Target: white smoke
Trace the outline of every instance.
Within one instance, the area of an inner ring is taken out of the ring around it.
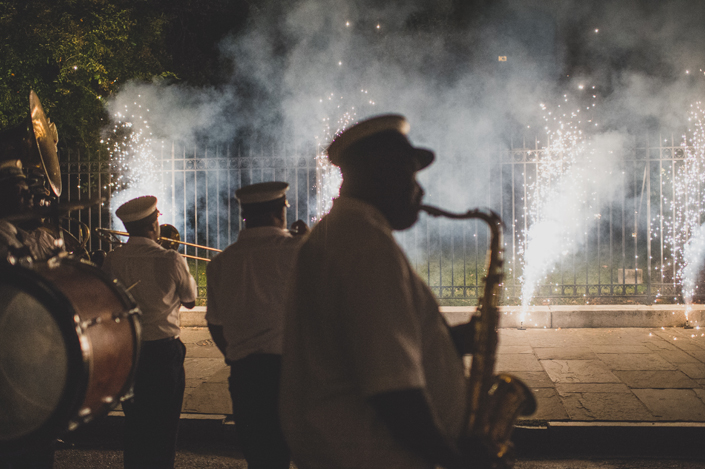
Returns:
[[[587,237],[578,227],[612,202],[622,183],[619,174],[623,148],[635,131],[676,129],[684,123],[683,110],[703,89],[700,59],[705,55],[705,30],[700,23],[705,4],[681,1],[651,2],[599,0],[594,2],[535,0],[528,2],[410,2],[307,0],[284,4],[272,1],[252,9],[245,29],[235,32],[219,44],[223,59],[234,65],[230,83],[206,89],[167,83],[129,84],[116,96],[110,110],[141,99],[150,109],[152,129],[158,140],[228,142],[260,138],[283,146],[285,155],[314,157],[326,137],[326,125],[353,111],[358,118],[390,112],[405,114],[411,123],[411,142],[436,150],[437,162],[419,175],[431,203],[453,210],[496,204],[503,190],[490,175],[500,151],[543,134],[539,103],[558,101],[567,89],[575,91],[579,84],[595,85],[600,107],[600,130],[591,134],[593,167],[580,160],[575,167],[584,183],[572,181],[569,174],[556,206],[543,210],[545,223],[527,234],[531,240],[556,238],[554,254],[545,247],[527,248],[525,265],[537,265],[535,278],[543,278],[562,254],[580,249]],[[544,252],[543,261],[529,261]]]

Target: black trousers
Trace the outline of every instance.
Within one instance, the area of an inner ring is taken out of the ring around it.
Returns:
[[[124,454],[124,467],[129,469],[146,468],[170,469],[174,467],[174,463],[179,422],[185,386],[184,358],[186,349],[179,338],[143,342],[137,367],[134,388],[134,399],[122,403],[125,415]]]
[[[229,384],[237,436],[249,469],[289,469],[290,453],[282,432],[279,418],[278,403],[281,366],[281,356],[273,354],[253,354],[231,363],[231,372]]]

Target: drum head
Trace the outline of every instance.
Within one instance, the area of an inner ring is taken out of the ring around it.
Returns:
[[[75,399],[74,393],[81,379],[82,359],[71,308],[66,299],[34,272],[18,267],[0,266],[0,450],[5,446],[16,445],[40,438],[45,434],[57,433],[57,428],[64,426],[71,411],[71,404]]]

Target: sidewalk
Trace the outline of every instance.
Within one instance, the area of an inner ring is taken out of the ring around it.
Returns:
[[[523,380],[533,392],[538,402],[538,410],[534,415],[519,419],[513,438],[520,453],[550,454],[573,453],[612,455],[634,454],[659,456],[665,453],[678,457],[705,458],[702,442],[705,437],[705,328],[662,327],[631,327],[529,328],[522,330],[507,327],[499,330],[499,347],[496,359],[496,372],[507,372]],[[232,434],[232,421],[225,422],[231,408],[227,381],[229,370],[205,326],[204,311],[196,310],[182,314],[182,340],[186,345],[186,389],[181,418],[198,427],[197,433],[208,431]],[[683,310],[661,311],[654,316],[644,312],[644,306],[638,311],[628,308],[621,313],[615,310],[607,320],[613,323],[627,320],[619,314],[641,318],[643,324],[681,314]],[[612,307],[595,307],[589,310],[572,310],[574,322],[599,325],[602,320],[594,320]],[[442,308],[450,324],[468,319],[469,310]],[[122,412],[116,411],[111,415],[118,419]]]
[[[705,422],[705,330],[673,328],[616,328],[536,329],[499,329],[500,342],[496,360],[496,371],[510,373],[520,378],[532,389],[538,402],[538,409],[535,415],[520,419],[520,424],[545,425],[551,422]],[[227,386],[229,371],[205,327],[188,327],[183,329],[181,337],[187,347],[186,370],[186,394],[183,407],[183,413],[227,415],[232,411]]]

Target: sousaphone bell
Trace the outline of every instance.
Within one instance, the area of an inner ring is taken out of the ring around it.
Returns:
[[[55,124],[47,119],[38,97],[34,91],[30,91],[29,98],[29,114],[23,121],[16,125],[0,131],[0,162],[8,160],[20,160],[28,172],[28,179],[39,179],[44,181],[43,186],[47,188],[53,196],[60,197],[62,190],[62,183],[57,151],[58,135]]]

